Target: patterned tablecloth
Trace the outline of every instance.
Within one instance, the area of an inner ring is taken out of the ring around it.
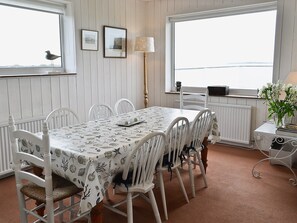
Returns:
[[[52,166],[53,172],[69,180],[74,183],[79,187],[84,188],[79,211],[83,212],[90,209],[103,199],[106,190],[111,183],[115,174],[122,170],[126,157],[138,141],[150,132],[158,130],[165,131],[169,125],[176,117],[183,116],[187,118],[191,124],[198,112],[199,111],[177,109],[160,107],[152,107],[112,117],[104,120],[92,121],[49,131],[52,151]],[[219,141],[219,133],[215,116],[211,129],[209,137],[212,143]],[[144,122],[128,127],[123,127],[118,125],[119,123],[123,124],[135,118]],[[23,150],[30,150],[27,152],[38,152],[31,147],[29,143],[23,142]]]

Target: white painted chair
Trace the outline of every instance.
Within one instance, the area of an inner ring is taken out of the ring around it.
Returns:
[[[114,115],[112,108],[110,106],[103,104],[94,104],[89,110],[89,120],[91,121],[101,119],[105,119],[109,117]]]
[[[58,108],[49,113],[45,120],[47,124],[49,129],[55,129],[60,128],[71,125],[77,124],[79,123],[79,119],[76,113],[75,112],[68,108]]]
[[[114,110],[116,115],[122,114],[123,113],[127,113],[133,111],[135,111],[135,108],[132,102],[129,100],[125,98],[121,98],[123,99],[119,99],[115,104],[115,106]]]
[[[27,215],[32,215],[41,222],[54,223],[55,221],[55,216],[60,215],[60,221],[64,212],[71,211],[79,205],[79,202],[75,203],[71,202],[70,206],[66,207],[64,205],[60,205],[58,209],[54,209],[54,203],[57,202],[61,203],[64,199],[72,197],[82,191],[82,189],[77,187],[72,183],[61,177],[58,180],[56,175],[52,175],[51,166],[50,140],[49,138],[47,124],[43,123],[43,133],[42,138],[40,138],[30,132],[23,130],[16,130],[14,120],[12,116],[9,117],[9,133],[13,158],[13,167],[15,174],[17,192],[21,223],[28,223]],[[33,165],[44,169],[45,176],[41,175],[39,176],[30,172],[23,170],[22,165],[23,162],[27,162]],[[34,155],[34,151],[30,153],[23,152],[21,147],[19,145],[20,143],[25,144],[29,144],[38,151],[40,150],[43,154],[43,158],[40,158]],[[27,206],[27,198],[32,199],[36,201],[37,206],[32,209]],[[75,218],[68,222],[73,222],[87,215],[89,216],[89,213],[85,213],[79,216],[72,215]],[[44,208],[46,212],[44,216]]]
[[[206,136],[212,121],[212,115],[210,110],[209,109],[205,109],[201,111],[200,111],[195,118],[190,127],[190,132],[187,145],[189,145],[187,148],[187,160],[190,179],[193,197],[195,197],[195,189],[194,176],[193,171],[192,164],[197,165],[199,165],[201,173],[202,174],[205,186],[206,187],[208,186],[207,183],[205,171],[201,158],[201,151],[203,148],[203,144],[202,144],[205,137]],[[194,159],[193,160],[190,158],[194,157]]]
[[[202,92],[198,92],[186,91],[186,88],[182,87],[181,86],[180,93],[180,109],[200,110],[207,108],[208,104],[208,91],[206,88],[206,90]]]
[[[159,163],[159,167],[157,168],[159,179],[160,189],[161,193],[164,212],[166,220],[168,220],[168,217],[166,199],[165,190],[163,176],[163,172],[167,172],[169,171],[171,175],[173,170],[175,171],[182,191],[188,204],[189,200],[179,171],[183,161],[183,149],[186,144],[189,131],[189,121],[183,117],[177,118],[171,123],[166,132],[166,144],[164,153],[161,158]]]
[[[127,199],[114,205],[106,204],[105,207],[117,213],[127,217],[127,223],[133,223],[133,210],[132,199],[138,195],[142,197],[151,204],[155,217],[157,223],[161,223],[161,221],[157,205],[153,191],[154,185],[153,181],[156,165],[164,151],[165,139],[165,134],[161,132],[152,132],[139,141],[133,150],[133,151],[126,159],[124,168],[123,172],[117,175],[114,180],[117,190],[122,192],[127,193]],[[116,208],[120,205],[127,202],[127,213],[124,212]],[[149,198],[144,195],[148,192]]]

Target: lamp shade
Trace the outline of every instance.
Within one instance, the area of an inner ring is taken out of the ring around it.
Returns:
[[[297,72],[290,72],[286,79],[285,79],[284,83],[287,84],[293,84],[291,85],[296,86],[297,84]]]
[[[136,37],[135,46],[135,51],[148,52],[155,52],[154,43],[154,38],[152,37]]]

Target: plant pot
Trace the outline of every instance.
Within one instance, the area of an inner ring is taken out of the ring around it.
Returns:
[[[284,127],[289,124],[291,123],[292,119],[292,117],[288,117],[286,114],[284,117],[280,118],[277,118],[279,117],[275,115],[273,119],[276,127],[278,128],[279,127]]]

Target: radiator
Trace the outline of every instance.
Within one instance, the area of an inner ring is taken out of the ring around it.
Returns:
[[[12,160],[12,154],[10,149],[10,145],[8,128],[8,124],[2,124],[4,125],[0,125],[0,178],[1,178],[12,173],[13,172],[11,168],[10,163]],[[42,131],[42,124],[45,118],[39,118],[37,119],[30,119],[19,122],[16,123],[16,127],[19,129],[24,129],[28,131],[34,132],[38,132]]]
[[[250,145],[251,129],[251,115],[252,107],[247,105],[222,104],[214,103],[208,103],[208,107],[215,113],[218,121],[218,127],[220,131],[221,135],[221,139],[223,142]]]

